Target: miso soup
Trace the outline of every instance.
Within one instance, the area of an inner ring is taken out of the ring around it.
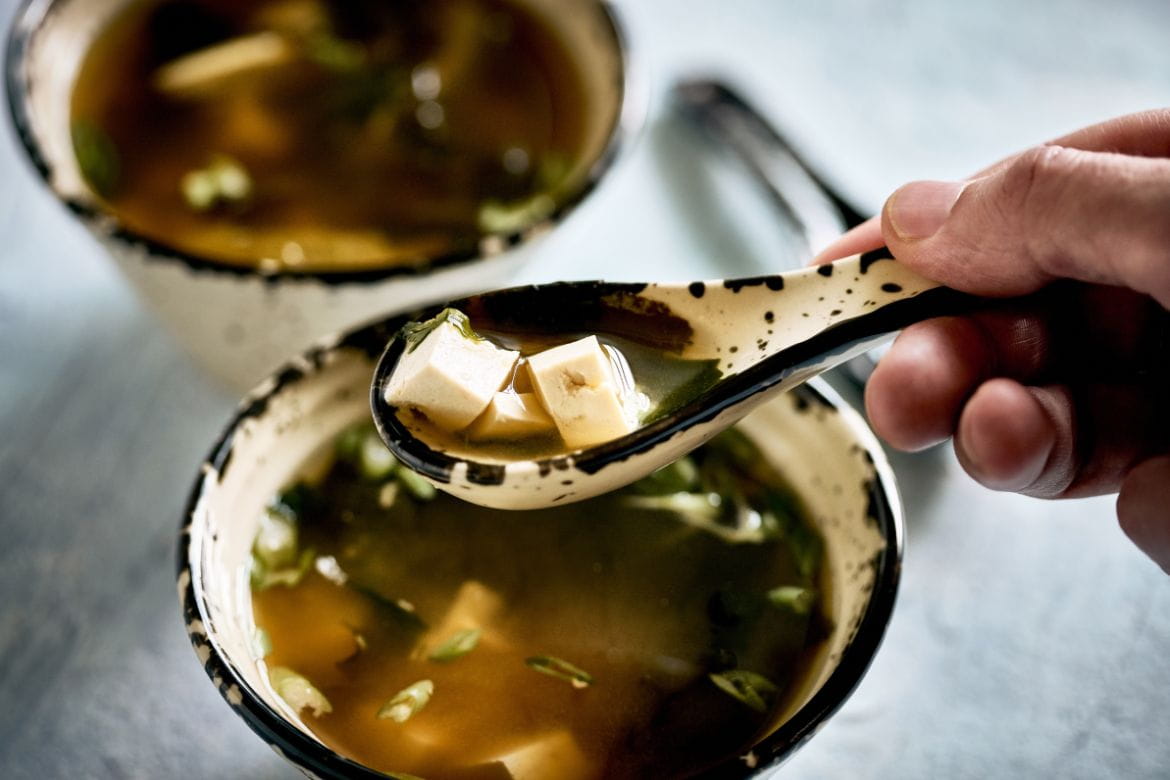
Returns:
[[[511,0],[165,0],[131,3],[99,36],[83,62],[72,99],[73,142],[84,177],[122,224],[134,232],[208,259],[275,270],[336,270],[420,264],[449,253],[473,251],[486,234],[514,232],[550,213],[572,188],[569,173],[583,157],[589,113],[614,111],[587,100],[578,63],[549,21]]]
[[[321,740],[341,754],[388,773],[426,778],[635,778],[688,776],[745,751],[775,723],[806,674],[826,630],[821,539],[807,522],[799,501],[744,434],[730,430],[684,459],[618,492],[573,505],[529,512],[504,512],[468,505],[441,493],[396,463],[370,427],[351,429],[268,508],[253,550],[252,577],[257,646],[273,688]]]

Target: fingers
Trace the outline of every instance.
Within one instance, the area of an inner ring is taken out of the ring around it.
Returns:
[[[1170,157],[1170,109],[1162,108],[1123,116],[1081,129],[1051,141],[1050,145],[1063,146],[1087,151],[1114,152],[1138,156],[1163,158]]]
[[[866,388],[866,408],[874,430],[894,447],[912,451],[929,447],[955,434],[959,458],[978,480],[993,488],[1018,490],[1037,496],[1089,495],[1116,490],[1130,466],[1153,453],[1170,451],[1170,420],[1160,407],[1169,386],[1151,370],[1151,359],[1165,361],[1167,314],[1146,297],[1121,289],[1066,284],[1054,286],[1025,300],[965,317],[940,318],[906,328],[874,371]]]
[[[1045,146],[1063,147],[1090,152],[1109,152],[1140,157],[1159,158],[1170,158],[1170,109],[1156,109],[1124,116],[1084,128],[1048,142]],[[812,263],[820,264],[853,254],[862,253],[877,248],[885,243],[880,230],[881,218],[876,217],[848,231],[818,254]],[[1011,155],[969,178],[973,180],[1001,174],[1017,162],[1018,155]]]
[[[966,471],[979,482],[992,489],[1004,491],[1059,494],[1071,484],[1075,471],[1073,420],[1071,399],[1065,391],[1026,387],[1012,380],[1000,378],[982,384],[963,409],[955,439],[956,455]]]
[[[1162,456],[1149,459],[1132,469],[1122,483],[1117,505],[1117,512],[1120,524],[1127,536],[1168,574],[1170,574],[1170,456]]]
[[[1011,296],[1029,293],[1061,277],[1092,283],[1123,286],[1151,296],[1170,309],[1170,192],[1170,160],[1142,158],[1103,152],[1088,152],[1057,146],[1045,146],[1026,152],[984,177],[966,183],[914,182],[899,189],[888,200],[882,214],[882,233],[894,255],[926,276],[962,290],[988,296]]]
[[[848,231],[824,248],[813,260],[811,264],[818,265],[851,255],[864,253],[883,246],[885,242],[881,232],[881,224],[880,217],[874,217]]]
[[[955,438],[956,455],[969,474],[987,487],[1046,498],[1077,497],[1115,492],[1133,466],[1156,452],[1170,450],[1170,442],[1146,388],[1136,385],[1109,385],[1078,388],[1063,386],[1028,387],[1009,379],[996,378],[981,385],[962,410]]]
[[[1047,321],[1039,316],[1017,316],[1006,313],[986,313],[972,318],[941,318],[911,326],[902,332],[889,352],[876,367],[867,384],[866,403],[868,416],[878,434],[896,448],[914,452],[939,443],[953,435],[963,405],[981,382],[1002,373],[1021,379],[1034,379],[1042,376],[1052,356]]]

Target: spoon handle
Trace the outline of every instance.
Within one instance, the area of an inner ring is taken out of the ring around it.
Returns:
[[[828,278],[829,285],[812,288],[824,302],[820,311],[821,322],[812,326],[804,338],[795,339],[764,360],[770,371],[787,384],[798,382],[829,369],[871,349],[890,334],[914,323],[931,318],[965,313],[983,299],[950,288],[923,277],[906,265],[896,262],[885,246],[859,256],[816,267],[815,273]],[[842,296],[841,308],[832,308],[832,294],[843,287],[856,296]],[[864,280],[860,288],[854,289],[859,278]]]

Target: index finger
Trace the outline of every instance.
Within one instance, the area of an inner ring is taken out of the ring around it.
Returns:
[[[1151,110],[1123,116],[1086,127],[1049,141],[1045,145],[1061,146],[1085,151],[1114,152],[1143,157],[1170,157],[1170,108]],[[822,264],[850,255],[870,251],[884,245],[879,214],[845,233],[819,252],[811,264]],[[1021,153],[1016,153],[998,161],[967,178],[968,181],[995,173],[1013,162]]]

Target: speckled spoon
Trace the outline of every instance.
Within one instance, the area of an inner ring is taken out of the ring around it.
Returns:
[[[560,283],[505,289],[446,304],[464,311],[477,329],[562,334],[568,339],[587,333],[620,335],[694,359],[717,359],[723,377],[698,397],[668,415],[619,438],[603,444],[547,458],[506,460],[486,458],[471,448],[437,450],[411,432],[383,397],[382,389],[405,348],[400,338],[392,339],[377,366],[370,395],[374,419],[382,438],[401,462],[451,494],[480,505],[506,509],[528,509],[586,499],[628,484],[685,455],[768,399],[871,348],[893,332],[918,320],[962,310],[970,298],[923,278],[897,262],[884,249],[825,265],[776,275],[684,284]],[[442,306],[419,313],[418,319],[434,316]]]

